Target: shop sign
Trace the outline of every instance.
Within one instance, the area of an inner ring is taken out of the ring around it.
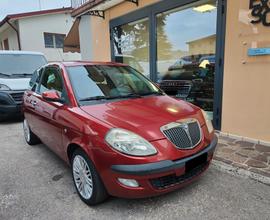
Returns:
[[[250,4],[249,8],[251,9],[251,14],[255,19],[251,21],[252,24],[256,24],[261,23],[265,26],[270,26],[270,0],[250,0]]]
[[[248,51],[248,55],[251,56],[257,56],[270,55],[270,48],[250,48]]]

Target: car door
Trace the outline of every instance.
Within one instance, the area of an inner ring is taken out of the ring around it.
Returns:
[[[40,68],[34,72],[32,77],[29,83],[29,87],[25,94],[24,99],[24,115],[28,122],[30,126],[32,131],[36,134],[37,134],[35,122],[33,115],[35,115],[35,106],[37,93],[37,89],[39,85],[42,73],[44,69],[45,68]]]
[[[33,114],[34,119],[32,120],[36,131],[38,136],[42,141],[46,145],[58,154],[61,155],[62,149],[62,138],[63,126],[61,117],[64,113],[67,107],[68,99],[66,91],[60,69],[58,66],[47,66],[44,70],[41,79],[37,92],[33,100],[35,104],[35,114]],[[42,92],[53,90],[57,92],[60,96],[63,102],[53,102],[45,100],[42,96]]]

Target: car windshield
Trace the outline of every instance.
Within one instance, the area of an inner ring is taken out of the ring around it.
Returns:
[[[0,77],[31,77],[31,76],[35,70],[47,63],[45,58],[41,55],[15,54],[0,54]]]
[[[113,99],[128,98],[145,96],[150,95],[163,95],[163,93],[151,82],[145,77],[141,74],[132,68],[128,66],[95,65],[86,65],[84,66],[75,66],[67,68],[74,92],[78,101],[84,102],[85,101],[89,101],[105,99]]]

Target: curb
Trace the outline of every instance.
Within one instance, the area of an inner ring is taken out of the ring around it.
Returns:
[[[231,174],[235,176],[239,176],[243,178],[248,178],[270,186],[270,178],[244,169],[230,165],[220,161],[213,159],[212,164],[212,166],[216,168],[221,171]]]

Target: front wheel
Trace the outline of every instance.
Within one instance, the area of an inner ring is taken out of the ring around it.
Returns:
[[[30,145],[35,145],[40,143],[40,139],[32,132],[28,123],[26,119],[24,119],[23,124],[24,135],[26,142]]]
[[[104,201],[108,196],[108,195],[102,181],[93,164],[84,151],[77,149],[74,153],[72,159],[72,171],[73,179],[76,190],[78,193],[82,201],[83,201],[88,205],[95,205],[100,203]]]

